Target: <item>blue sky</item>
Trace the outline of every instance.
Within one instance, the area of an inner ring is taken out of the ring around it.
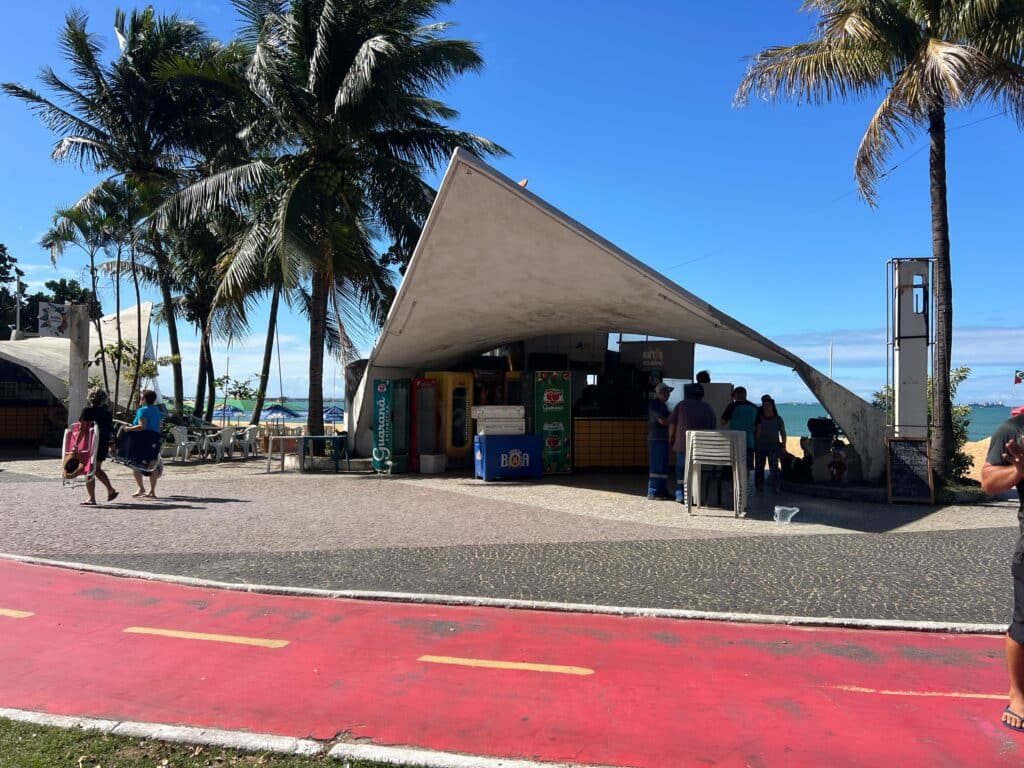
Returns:
[[[895,169],[880,187],[879,208],[872,210],[856,196],[852,159],[878,99],[819,107],[753,104],[742,110],[731,106],[747,57],[768,46],[808,39],[814,19],[798,13],[799,1],[709,3],[647,2],[630,6],[591,0],[460,0],[441,15],[459,25],[454,34],[479,43],[487,70],[459,80],[443,97],[462,113],[458,126],[494,139],[514,154],[495,163],[509,177],[530,179],[529,189],[715,306],[826,370],[829,340],[833,342],[835,379],[868,398],[886,381],[885,264],[890,258],[930,256],[927,140],[922,137],[893,153]],[[999,288],[1020,261],[1019,180],[1024,177],[1024,135],[991,104],[949,115],[949,193],[956,329],[952,359],[975,370],[961,390],[961,400],[1012,400],[1012,370],[1024,367],[1024,329],[1015,292]],[[57,276],[80,276],[83,260],[70,255],[54,269],[36,242],[57,206],[71,203],[92,185],[91,176],[48,159],[53,139],[23,105],[5,97],[0,100],[0,236],[36,285]],[[0,80],[34,84],[41,65],[64,69],[56,47],[57,32],[70,3],[54,0],[12,4],[0,42]],[[710,368],[715,378],[774,393],[781,401],[812,399],[793,372],[702,346],[696,364]],[[281,329],[285,395],[305,395],[306,331],[302,317],[287,316]],[[158,1],[155,8],[194,17],[221,39],[231,36],[237,21],[227,0]],[[230,356],[230,374],[244,378],[258,370],[266,311],[252,316],[252,336],[216,352],[222,370]],[[114,51],[113,1],[79,2]],[[342,387],[336,364],[327,368],[325,391]],[[195,359],[196,342],[186,330],[183,348],[188,364]],[[194,387],[193,363],[185,368],[186,392]],[[161,386],[170,391],[170,376],[162,375]],[[274,373],[271,394],[280,388]]]

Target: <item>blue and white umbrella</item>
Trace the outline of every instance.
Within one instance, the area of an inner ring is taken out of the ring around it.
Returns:
[[[269,420],[276,419],[283,420],[287,418],[293,419],[298,418],[300,414],[284,405],[279,403],[274,403],[263,410],[263,415]]]
[[[323,417],[325,421],[336,422],[344,420],[345,414],[344,410],[340,407],[336,405],[332,405],[323,409]]]

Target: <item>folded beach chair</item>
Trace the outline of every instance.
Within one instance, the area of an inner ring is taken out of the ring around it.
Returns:
[[[122,431],[118,439],[117,451],[113,461],[148,476],[152,471],[160,471],[160,464],[159,459],[163,443],[162,435],[158,432],[148,431],[130,432]]]
[[[99,441],[98,427],[94,422],[74,422],[64,433],[62,444],[61,479],[63,487],[73,487],[93,479],[96,468],[96,459]]]

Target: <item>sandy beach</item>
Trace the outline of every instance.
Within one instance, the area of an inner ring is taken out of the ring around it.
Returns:
[[[984,463],[989,443],[988,439],[966,443],[965,451],[974,461],[973,467],[967,476],[980,482],[981,478],[981,469]],[[787,451],[796,456],[801,456],[800,440],[800,436],[787,436]]]

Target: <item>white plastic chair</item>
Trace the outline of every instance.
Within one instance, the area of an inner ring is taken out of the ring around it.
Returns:
[[[250,425],[241,432],[235,432],[234,444],[242,454],[243,458],[249,455],[258,456],[258,445],[257,438],[259,427],[254,425]]]
[[[183,461],[188,461],[193,451],[197,451],[199,447],[198,441],[189,438],[186,426],[176,426],[171,429],[171,434],[174,440],[175,448],[175,454],[174,459],[176,462],[180,456]]]
[[[202,448],[202,453],[206,455],[210,453],[214,454],[217,461],[222,460],[225,453],[231,458],[232,454],[232,444],[234,437],[234,428],[224,428],[213,434],[205,435]]]

